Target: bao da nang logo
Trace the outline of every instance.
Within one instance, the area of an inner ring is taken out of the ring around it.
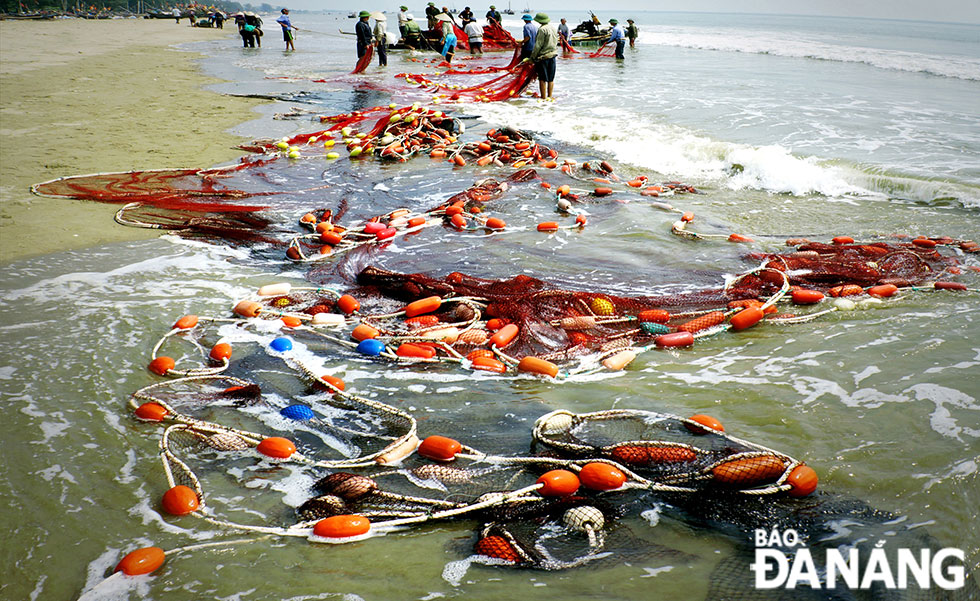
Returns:
[[[878,541],[871,550],[862,553],[855,547],[825,548],[821,557],[815,558],[810,549],[802,544],[796,530],[770,530],[758,529],[754,531],[755,557],[750,567],[755,577],[755,588],[762,589],[809,587],[815,589],[869,589],[873,587],[883,587],[887,589],[930,589],[935,586],[945,590],[953,590],[965,587],[964,551],[947,547],[941,550],[900,548],[886,550],[884,541]]]

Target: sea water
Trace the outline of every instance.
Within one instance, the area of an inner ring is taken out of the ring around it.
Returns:
[[[619,173],[686,182],[703,192],[670,200],[697,216],[691,227],[705,234],[741,233],[757,239],[751,250],[780,251],[788,235],[826,241],[836,235],[887,240],[892,233],[980,239],[980,26],[786,16],[638,12],[599,15],[602,20],[634,18],[642,33],[625,59],[559,58],[554,103],[525,97],[505,103],[452,106],[475,138],[492,126],[523,128],[571,159],[612,161]],[[3,599],[68,599],[99,583],[127,550],[152,544],[167,548],[242,537],[197,520],[164,516],[157,505],[166,485],[157,455],[158,427],[134,422],[125,406],[130,393],[158,379],[144,369],[154,342],[183,314],[226,315],[232,302],[270,281],[302,283],[307,276],[343,289],[366,264],[440,276],[455,270],[493,279],[525,273],[566,287],[622,294],[665,293],[716,283],[748,267],[745,247],[716,240],[693,242],[668,233],[674,218],[635,195],[586,205],[591,224],[580,233],[538,234],[532,224],[556,217],[549,197],[524,187],[492,208],[510,224],[527,228],[507,236],[477,239],[435,229],[377,251],[349,254],[314,271],[285,262],[274,248],[230,248],[171,237],[52,255],[5,266],[0,304],[0,392],[4,401],[1,481],[6,487]],[[339,351],[321,360],[353,390],[425,416],[422,433],[451,435],[474,447],[527,452],[534,418],[556,408],[579,412],[616,408],[713,414],[734,434],[803,459],[820,473],[822,490],[855,498],[927,528],[944,545],[963,549],[972,570],[980,563],[978,456],[980,452],[980,301],[975,293],[911,293],[869,308],[794,326],[767,325],[707,339],[686,350],[645,352],[622,373],[560,385],[532,378],[471,377],[464,372],[385,367]],[[110,590],[111,599],[497,599],[522,595],[539,599],[703,599],[712,567],[732,551],[732,536],[678,519],[654,502],[643,517],[622,522],[652,553],[592,568],[550,573],[457,563],[471,553],[475,523],[440,524],[347,545],[323,546],[276,538],[170,557],[161,571]],[[432,72],[429,53],[390,52],[388,67],[349,77],[355,58],[352,20],[339,13],[298,14],[297,52],[286,53],[270,14],[262,50],[242,49],[237,37],[196,44],[205,71],[230,80],[215,91],[287,98],[244,116],[238,132],[257,137],[280,137],[322,128],[311,116],[433,99],[393,75]],[[482,177],[507,175],[490,169],[457,169],[421,158],[399,166],[372,162],[304,163],[297,173],[332,186],[325,191],[278,198],[270,213],[288,227],[305,211],[347,200],[353,218],[400,206],[427,209]],[[220,491],[259,522],[281,520],[304,492],[262,487]],[[506,64],[509,52],[470,62],[460,64]],[[569,11],[565,16],[572,27],[589,15]],[[960,279],[976,289],[978,276],[967,271]],[[515,15],[503,23],[515,34],[521,26]],[[273,119],[291,111],[300,118]]]

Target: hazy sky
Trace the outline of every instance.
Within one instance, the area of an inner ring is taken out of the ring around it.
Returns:
[[[980,24],[980,0],[728,0],[660,0],[656,2],[637,0],[510,0],[511,9],[518,11],[529,5],[534,11],[579,10],[592,10],[600,13],[615,10],[682,11],[792,14],[870,17]],[[277,0],[273,5],[287,5],[296,9],[319,10],[381,10],[396,11],[403,0],[324,1],[320,0]],[[509,0],[434,0],[439,7],[444,5],[461,9],[468,5],[481,17],[487,11],[489,4],[494,3],[499,9],[507,6]],[[422,15],[428,0],[407,0],[406,4],[413,14]],[[254,4],[259,4],[258,0],[250,0]]]

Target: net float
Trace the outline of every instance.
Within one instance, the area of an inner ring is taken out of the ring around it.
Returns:
[[[397,229],[390,227],[388,227],[376,233],[376,239],[380,240],[384,240],[392,238],[397,234]]]
[[[553,160],[552,160],[545,162],[544,167],[548,169],[554,169],[558,167],[558,163]]]
[[[328,231],[320,234],[320,240],[323,242],[332,246],[336,246],[342,242],[342,236],[334,231]]]
[[[380,333],[379,331],[371,326],[362,323],[356,326],[351,333],[351,337],[359,342],[364,340],[376,338]]]
[[[507,321],[503,319],[497,318],[493,318],[488,320],[486,325],[487,329],[491,331],[495,331],[500,330],[503,326],[507,325]],[[488,315],[489,313],[490,307],[488,307]]]
[[[668,311],[660,309],[644,310],[637,314],[637,319],[641,322],[650,322],[664,324],[670,320],[670,315]]]
[[[222,342],[214,345],[209,353],[209,357],[216,362],[224,362],[230,359],[232,352],[232,348],[230,344]]]
[[[246,318],[250,318],[258,316],[262,311],[262,306],[257,302],[248,300],[244,300],[235,305],[232,311],[236,314]]]
[[[472,362],[472,368],[476,370],[485,371],[496,373],[505,373],[507,370],[506,365],[500,361],[492,357],[482,356],[477,356],[469,360]]]
[[[756,325],[764,316],[763,310],[757,307],[747,307],[735,314],[730,318],[729,322],[733,330],[740,331]]]
[[[289,338],[285,337],[278,337],[273,339],[269,345],[271,349],[277,352],[285,352],[293,349],[293,345],[292,341]],[[230,348],[229,351],[230,354]]]
[[[430,157],[433,158],[439,158],[437,159],[445,158],[446,154],[446,153],[444,149],[433,149],[430,153]]]
[[[180,516],[189,514],[199,509],[200,505],[199,499],[197,493],[189,487],[184,485],[177,485],[167,490],[162,497],[162,506],[165,511],[171,515]]]
[[[451,160],[455,163],[454,164],[461,167],[466,165],[466,161],[461,155],[457,155]]]
[[[537,231],[546,232],[551,232],[556,231],[560,228],[557,222],[542,222],[537,225]]]
[[[799,305],[813,304],[818,303],[824,299],[824,294],[818,291],[805,289],[792,290],[791,296],[793,303]]]
[[[286,327],[294,328],[298,327],[302,325],[302,320],[296,317],[292,316],[284,316],[280,319]]]
[[[316,223],[316,217],[313,213],[308,213],[303,215],[300,219],[301,223],[311,224]]]
[[[372,338],[366,338],[358,343],[356,349],[359,353],[370,356],[379,356],[385,349],[385,344],[379,340]]]
[[[407,227],[417,227],[422,225],[426,223],[426,218],[422,217],[415,217],[407,220]]]
[[[610,452],[613,459],[619,462],[634,465],[646,465],[649,461],[648,448],[644,446],[628,445],[614,447]]]
[[[604,178],[593,178],[593,182],[595,183],[610,184],[612,183],[611,180]]]
[[[554,378],[558,375],[558,366],[550,361],[531,356],[526,356],[520,360],[517,367],[519,371],[543,375]]]
[[[558,469],[549,471],[540,476],[535,483],[543,485],[536,491],[543,496],[567,496],[575,493],[580,486],[580,480],[573,472]]]
[[[607,173],[611,173],[613,172],[613,168],[609,162],[605,161],[601,161],[599,165],[600,168]]]
[[[349,295],[342,295],[337,302],[337,307],[344,313],[348,315],[357,312],[360,308],[360,304],[358,300]]]
[[[684,212],[681,217],[681,221],[686,223],[691,222],[694,220],[695,216],[693,212]]]
[[[833,306],[838,310],[843,311],[851,311],[856,308],[856,304],[852,301],[846,298],[835,298],[833,302]]]
[[[475,552],[479,555],[499,559],[514,563],[519,563],[520,557],[513,547],[505,538],[495,535],[490,535],[479,540],[474,547]]]
[[[558,187],[557,192],[558,196],[562,197],[567,196],[570,192],[570,187],[567,185],[563,185]]]
[[[506,346],[517,336],[519,329],[515,324],[507,324],[502,327],[490,338],[489,343],[491,347],[495,346],[499,348],[502,348]]]
[[[631,180],[627,182],[627,185],[631,187],[638,188],[643,186],[644,182],[643,180],[635,179],[636,180]]]
[[[363,227],[363,232],[367,234],[376,234],[386,228],[385,224],[375,221],[368,221]]]
[[[332,313],[323,312],[313,315],[311,323],[315,325],[336,327],[337,326],[342,326],[347,322],[343,315]]]
[[[459,214],[463,212],[463,208],[461,206],[453,204],[455,205],[450,206],[445,209],[445,214],[451,217],[451,216]]]
[[[260,287],[257,292],[258,296],[273,296],[288,295],[290,292],[292,287],[290,283],[278,283],[274,284],[269,284]]]
[[[690,346],[694,344],[694,338],[692,332],[682,331],[660,335],[654,341],[659,348],[668,348]]]
[[[421,315],[409,318],[405,320],[406,325],[408,325],[413,328],[431,327],[439,322],[439,317],[429,314],[427,315]]]
[[[839,245],[854,244],[854,239],[850,237],[846,236],[839,236],[832,239],[833,244]]]
[[[720,421],[711,416],[703,414],[697,414],[688,418],[688,422],[685,423],[685,427],[691,432],[695,434],[704,434],[708,432],[705,429],[689,422],[694,422],[711,430],[722,432],[726,431]]]
[[[172,329],[190,329],[194,327],[198,324],[199,320],[198,315],[186,315],[177,320]]]
[[[280,437],[269,437],[262,440],[256,447],[258,452],[268,457],[280,459],[286,459],[296,452],[296,448],[294,443],[288,439]]]
[[[393,448],[389,447],[387,451],[375,459],[375,463],[382,465],[389,465],[397,463],[412,453],[420,443],[416,435],[413,434]]]
[[[746,236],[734,233],[728,237],[728,242],[739,243],[751,243],[755,240]]]
[[[345,384],[343,380],[334,376],[328,375],[322,375],[318,378],[323,382],[326,383],[340,391],[345,391]]]
[[[467,225],[466,219],[460,214],[456,214],[451,217],[450,223],[458,229],[465,229]]]
[[[280,410],[280,414],[286,418],[298,421],[307,421],[313,419],[315,416],[314,412],[308,406],[299,404],[285,406]]]
[[[478,357],[492,358],[496,357],[495,356],[492,350],[486,349],[475,349],[466,355],[466,359],[472,362]]]
[[[158,569],[165,561],[165,553],[160,547],[144,547],[133,551],[128,554],[119,562],[115,568],[115,572],[122,572],[126,575],[131,576],[143,575],[148,574]]]
[[[893,284],[882,284],[870,287],[867,291],[867,294],[877,297],[885,298],[890,297],[898,291],[898,287]]]
[[[623,350],[603,360],[602,365],[606,368],[614,371],[623,369],[637,357],[636,353],[631,350]]]
[[[448,344],[452,344],[455,343],[459,336],[459,329],[455,327],[448,327],[428,331],[423,333],[422,337],[436,340],[440,340]]]
[[[785,483],[791,487],[787,494],[792,497],[805,497],[815,491],[818,485],[818,477],[815,470],[805,465],[799,465],[792,470],[787,478]]]
[[[506,223],[501,219],[494,217],[490,217],[492,218],[487,219],[484,225],[490,229],[500,230],[506,228]]]
[[[423,457],[433,460],[446,462],[454,460],[457,454],[462,451],[462,444],[455,440],[447,437],[437,435],[433,435],[428,437],[422,441],[417,450],[418,454]]]
[[[947,290],[966,291],[967,287],[965,284],[957,282],[939,281],[933,283],[933,288],[939,290]]]
[[[321,234],[334,231],[334,224],[328,221],[322,221],[316,225],[314,229],[316,233]]]
[[[174,359],[166,356],[161,356],[152,360],[148,366],[149,371],[161,376],[166,375],[168,371],[174,369],[175,365]]]
[[[414,358],[419,358],[430,359],[436,356],[436,350],[430,347],[411,343],[403,343],[396,349],[396,353],[399,357]]]
[[[714,311],[696,318],[678,326],[677,329],[680,332],[687,332],[694,333],[725,322],[725,313],[718,311]]]
[[[137,418],[146,421],[153,421],[158,422],[163,420],[168,413],[167,409],[158,403],[152,402],[147,402],[142,404],[136,409],[134,413]]]
[[[348,539],[365,535],[369,533],[371,524],[369,519],[365,517],[357,515],[338,515],[326,518],[317,522],[313,528],[313,534],[318,537],[328,539]]]
[[[298,247],[290,246],[285,253],[287,258],[294,261],[299,261],[303,259],[303,257]]]
[[[655,446],[646,448],[647,454],[647,459],[649,463],[681,463],[693,461],[697,459],[697,453],[689,448],[677,446]]]
[[[912,244],[920,248],[927,249],[934,249],[937,245],[937,241],[925,238],[917,238],[912,240]]]
[[[587,218],[584,214],[580,214],[576,216],[576,218],[575,223],[581,228],[586,226],[587,224]]]
[[[584,465],[581,469],[578,475],[582,485],[590,489],[602,491],[613,490],[617,489],[623,486],[627,479],[625,473],[619,469],[607,463],[599,462],[592,462]]]
[[[829,293],[831,297],[842,297],[858,295],[864,293],[864,289],[862,287],[855,284],[844,284],[846,285],[837,286],[830,289]]]
[[[721,464],[711,469],[714,480],[720,484],[749,487],[778,479],[785,470],[785,465],[780,458],[770,455],[732,460]]]
[[[613,193],[613,189],[606,187],[596,187],[593,192],[595,196],[604,196],[609,195]]]

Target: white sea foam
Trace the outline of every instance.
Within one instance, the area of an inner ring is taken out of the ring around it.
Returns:
[[[749,32],[732,28],[699,29],[695,31],[689,31],[683,28],[650,28],[639,36],[637,44],[680,47],[696,49],[771,55],[798,58],[867,64],[876,68],[899,71],[928,73],[933,75],[968,80],[980,80],[980,59],[968,57],[942,56],[908,51],[829,43],[796,35],[772,32]]]

